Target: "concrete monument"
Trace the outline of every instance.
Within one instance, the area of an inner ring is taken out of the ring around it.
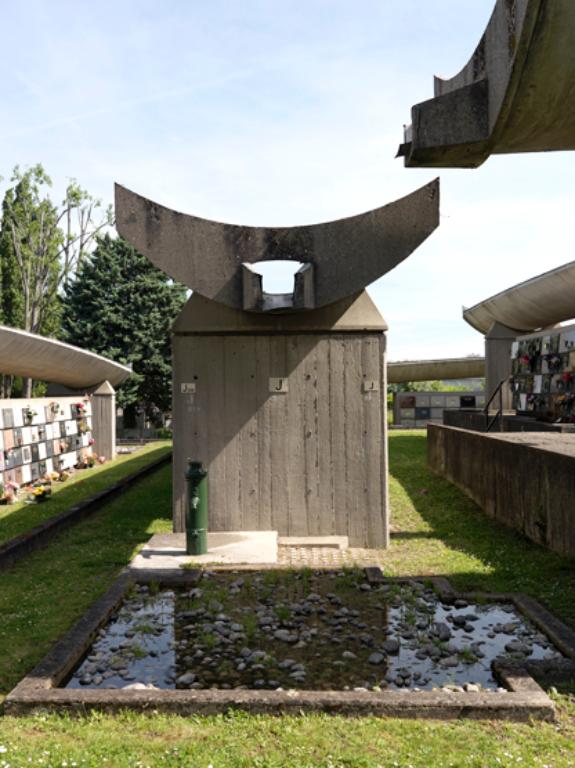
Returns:
[[[467,65],[451,79],[434,78],[434,98],[412,107],[411,124],[405,129],[404,142],[398,151],[408,167],[478,167],[492,154],[501,154],[575,149],[575,3],[571,0],[498,0],[483,36]]]
[[[387,325],[363,288],[400,263],[427,238],[439,223],[439,184],[436,180],[408,196],[382,208],[343,220],[302,227],[264,228],[228,225],[178,213],[116,186],[116,216],[118,231],[162,270],[195,291],[173,326],[174,531],[185,529],[185,473],[187,456],[203,462],[209,473],[210,529],[215,531],[276,530],[283,536],[344,535],[355,546],[386,546],[388,538],[385,333]],[[301,263],[291,294],[268,294],[252,265],[264,260],[290,260]]]

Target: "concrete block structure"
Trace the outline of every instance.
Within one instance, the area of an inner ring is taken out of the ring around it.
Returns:
[[[404,132],[404,140],[399,151],[408,167],[478,167],[492,154],[501,154],[575,149],[575,101],[573,97],[575,77],[575,3],[571,0],[497,0],[487,27],[470,60],[457,75],[449,79],[434,78],[434,97],[412,107],[410,124]],[[457,19],[454,19],[453,33],[457,35]]]
[[[186,499],[184,476],[187,456],[201,460],[209,469],[210,529],[216,531],[237,530],[276,530],[286,536],[347,535],[354,546],[384,546],[387,541],[387,481],[385,343],[385,323],[365,291],[355,299],[302,315],[253,315],[221,307],[194,294],[175,323],[173,342],[174,376],[174,424],[185,428],[176,429],[179,450],[174,451],[174,528],[184,531]],[[218,318],[210,322],[210,311]]]
[[[290,536],[348,535],[351,546],[387,546],[388,538],[385,335],[386,324],[363,288],[404,260],[439,224],[439,186],[437,180],[393,204],[347,219],[303,227],[263,228],[228,225],[178,213],[116,186],[116,219],[119,232],[167,274],[195,290],[173,328],[174,531],[184,530],[187,500],[183,477],[187,458],[202,461],[208,470],[209,528],[216,531],[271,530]],[[300,263],[291,294],[268,294],[254,265],[264,260],[289,260]]]

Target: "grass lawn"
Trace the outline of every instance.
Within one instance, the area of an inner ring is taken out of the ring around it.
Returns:
[[[201,718],[185,718],[155,714],[93,715],[82,720],[46,714],[18,719],[0,717],[0,766],[166,766],[221,767],[366,768],[402,768],[530,766],[560,768],[575,767],[575,699],[568,691],[554,695],[559,711],[558,723],[522,725],[466,721],[449,722],[315,716],[277,718],[239,714]],[[391,435],[393,539],[390,550],[380,557],[386,571],[395,574],[446,574],[459,587],[524,590],[540,598],[573,624],[573,565],[524,541],[482,516],[465,496],[426,470],[424,434],[400,432]],[[66,532],[43,551],[36,552],[0,577],[0,690],[5,694],[106,587],[140,544],[153,533],[170,529],[170,469],[165,467],[94,517]]]
[[[76,471],[66,482],[52,484],[52,495],[49,501],[39,504],[28,504],[24,502],[4,506],[0,506],[0,545],[70,508],[80,502],[101,491],[171,451],[171,441],[158,441],[147,445],[133,454],[122,455],[107,463],[90,469]]]
[[[390,439],[390,488],[392,535],[392,548],[381,556],[381,563],[387,575],[446,575],[456,588],[465,590],[504,591],[521,591],[536,597],[566,622],[575,628],[575,561],[563,558],[521,537],[512,530],[488,518],[475,504],[453,485],[431,473],[426,464],[426,436],[424,431],[393,432]]]

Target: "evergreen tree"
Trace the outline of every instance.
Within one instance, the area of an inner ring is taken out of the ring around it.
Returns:
[[[77,272],[75,281],[66,285],[63,303],[63,336],[66,341],[119,362],[132,365],[134,373],[119,389],[117,400],[129,421],[137,404],[142,405],[150,416],[158,409],[162,411],[169,409],[171,401],[171,365],[170,328],[186,299],[186,289],[172,282],[124,240],[106,235],[97,239],[97,244],[93,253],[85,258]]]
[[[13,245],[11,231],[5,224],[8,209],[13,203],[14,190],[8,190],[2,205],[2,218],[0,222],[0,324],[16,327],[23,327],[23,294],[20,288],[18,268]],[[9,398],[14,394],[14,377],[3,373],[0,377],[0,397]],[[21,381],[20,386],[16,388],[21,390]]]
[[[18,269],[10,229],[6,226],[7,216],[7,211],[13,204],[14,190],[8,190],[2,206],[2,219],[0,225],[0,322],[11,327],[21,327],[23,320],[23,295],[19,287]]]

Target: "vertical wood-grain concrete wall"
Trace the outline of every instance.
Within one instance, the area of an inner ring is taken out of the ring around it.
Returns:
[[[387,442],[385,339],[384,333],[327,333],[283,334],[176,334],[173,339],[174,381],[174,529],[184,531],[186,499],[184,477],[187,457],[202,461],[209,471],[209,526],[211,530],[276,530],[282,535],[348,535],[351,546],[387,546],[388,536],[387,513]],[[270,378],[288,379],[288,392],[271,394]],[[182,384],[196,391],[183,394]]]
[[[113,459],[116,455],[116,402],[115,391],[109,382],[103,382],[92,394],[92,418],[94,442],[94,450],[97,455],[104,456],[108,459]]]
[[[480,506],[487,515],[516,530],[533,541],[565,556],[575,557],[575,459],[570,435],[553,435],[555,449],[551,450],[543,444],[538,444],[539,434],[513,435],[487,434],[453,427],[429,424],[427,432],[428,464],[432,470],[458,487]]]

